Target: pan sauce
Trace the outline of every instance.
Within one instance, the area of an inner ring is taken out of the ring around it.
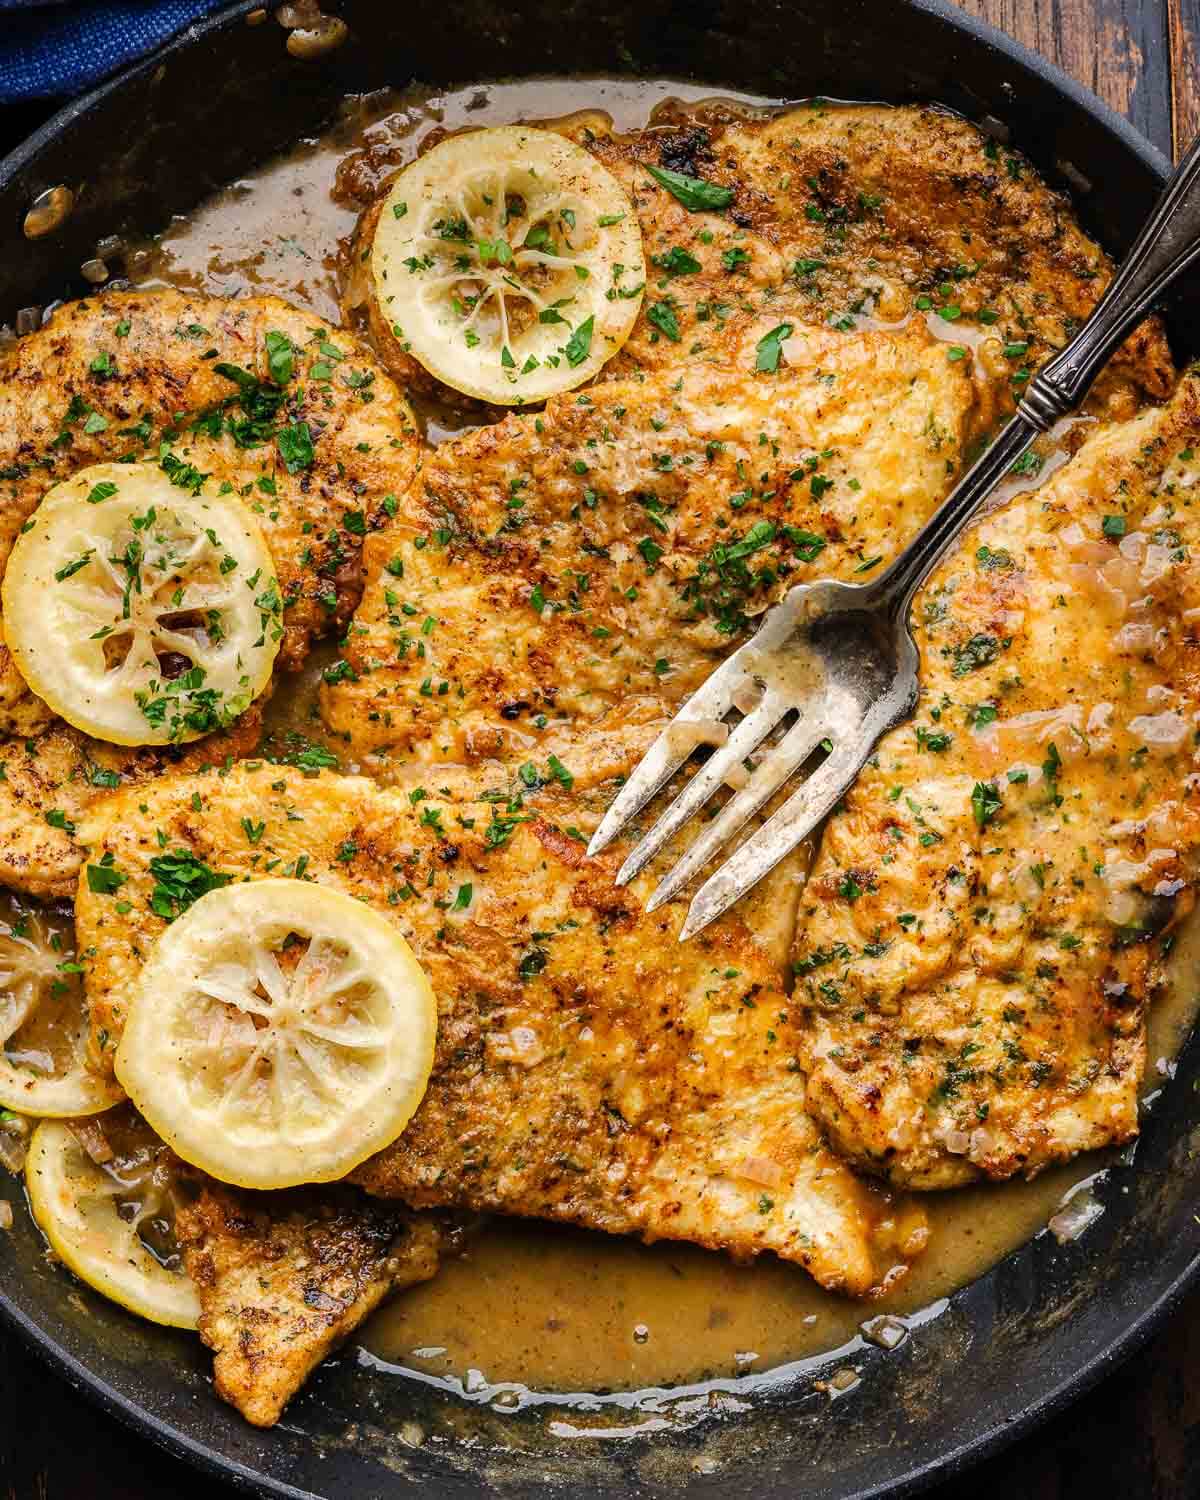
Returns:
[[[1068,1191],[1106,1165],[1092,1156],[1028,1182],[972,1188],[926,1198],[932,1229],[930,1247],[901,1287],[883,1303],[855,1304],[828,1294],[794,1267],[768,1259],[751,1268],[677,1243],[652,1247],[537,1223],[495,1220],[431,1282],[405,1295],[375,1317],[362,1337],[369,1359],[387,1368],[409,1370],[500,1406],[519,1404],[530,1390],[592,1393],[750,1375],[840,1349],[839,1362],[851,1362],[860,1325],[883,1314],[936,1316],[944,1299],[1043,1228]],[[177,287],[211,295],[276,293],[337,323],[340,258],[361,206],[334,195],[338,165],[363,143],[402,146],[406,160],[429,130],[561,116],[584,108],[606,110],[623,129],[643,124],[650,109],[667,98],[699,101],[704,92],[694,86],[599,80],[542,80],[461,90],[431,97],[414,91],[349,102],[343,119],[329,132],[218,195],[132,258],[139,284]],[[1173,1058],[1192,1023],[1200,935],[1191,930],[1176,946],[1171,989],[1150,1016],[1149,1058]],[[280,685],[267,715],[273,735],[319,736],[314,695],[323,659],[319,655],[298,679]],[[434,443],[471,423],[460,412],[426,403],[420,414]],[[742,108],[769,107],[771,101],[730,96]],[[1152,1063],[1147,1092],[1162,1085]],[[342,760],[347,771],[372,769]]]

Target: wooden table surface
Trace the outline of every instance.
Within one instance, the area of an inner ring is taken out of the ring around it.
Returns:
[[[1200,1495],[1200,1295],[1198,1291],[1144,1351],[1058,1419],[968,1476],[934,1490],[932,1500],[1155,1500],[1196,1500]],[[959,0],[964,9],[1001,27],[1060,66],[1127,117],[1163,151],[1177,155],[1200,127],[1200,0]],[[20,1348],[0,1342],[0,1500],[221,1500],[236,1493],[197,1475],[99,1414]],[[0,151],[37,123],[47,110],[32,109],[0,122]]]

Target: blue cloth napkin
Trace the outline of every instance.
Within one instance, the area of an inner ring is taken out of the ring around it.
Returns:
[[[76,95],[128,63],[159,46],[192,21],[219,7],[223,0],[74,0],[48,4],[43,0],[0,0],[0,105],[43,98]]]

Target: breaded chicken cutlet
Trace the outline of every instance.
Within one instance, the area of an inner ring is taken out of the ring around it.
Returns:
[[[361,595],[361,545],[409,486],[417,463],[417,436],[408,402],[355,340],[276,298],[224,300],[159,291],[110,294],[59,308],[46,325],[0,358],[0,569],[20,529],[51,486],[90,464],[114,460],[159,462],[182,496],[233,488],[251,508],[271,549],[285,603],[280,668],[298,670],[316,639],[344,628]],[[70,895],[81,858],[71,830],[88,804],[112,786],[245,754],[257,744],[260,714],[255,706],[224,734],[177,749],[121,751],[64,726],[25,687],[6,648],[0,647],[0,731],[11,738],[0,740],[0,883],[37,897]],[[311,451],[303,463],[281,451],[280,434],[304,428]],[[267,334],[282,335],[292,353],[272,367]]]
[[[1169,404],[1097,434],[1042,488],[995,511],[973,526],[917,596],[912,619],[921,657],[921,702],[914,721],[888,734],[827,828],[804,898],[796,942],[801,1055],[809,1080],[809,1107],[847,1158],[898,1183],[925,1188],[1025,1173],[1137,1134],[1137,1094],[1145,1066],[1145,1018],[1174,929],[1193,904],[1200,805],[1197,771],[1200,496],[1200,382],[1188,373]]]
[[[413,1214],[350,1190],[333,1188],[252,1194],[208,1180],[175,1217],[175,1234],[201,1304],[200,1336],[213,1353],[216,1391],[256,1426],[272,1426],[318,1364],[353,1332],[387,1296],[436,1275],[444,1228],[435,1216]]]
[[[642,910],[645,883],[623,892],[612,885],[617,856],[587,861],[581,828],[595,825],[612,786],[550,786],[533,798],[482,784],[447,796],[435,786],[382,791],[366,780],[243,762],[226,771],[166,779],[105,800],[81,830],[92,862],[103,861],[123,877],[117,900],[81,884],[76,903],[79,945],[91,954],[85,978],[98,1065],[111,1067],[131,989],[164,920],[152,910],[154,863],[164,848],[188,855],[216,874],[240,881],[295,871],[358,896],[398,925],[430,977],[440,1006],[437,1057],[425,1100],[399,1140],[354,1175],[369,1191],[406,1202],[521,1214],[650,1238],[682,1238],[748,1258],[767,1249],[804,1266],[825,1285],[861,1296],[886,1283],[925,1242],[921,1211],[876,1193],[829,1154],[804,1109],[804,1081],[786,1039],[790,1023],[779,967],[738,913],[718,924],[699,942],[678,946],[682,902],[648,916]],[[264,828],[251,844],[241,824],[249,805]]]
[[[848,335],[829,329],[800,330],[791,341],[788,367],[770,380],[752,370],[697,370],[612,381],[552,399],[541,412],[514,415],[440,447],[424,463],[394,522],[371,538],[363,554],[368,583],[344,650],[344,666],[321,694],[324,720],[359,752],[391,746],[437,761],[515,753],[539,718],[575,734],[651,704],[660,715],[672,713],[743,636],[751,621],[791,583],[828,573],[850,576],[878,564],[918,529],[960,471],[974,433],[973,382],[921,325],[898,334]]]
[[[973,531],[921,595],[922,707],[914,724],[890,735],[830,826],[808,887],[793,860],[711,930],[680,948],[681,901],[646,915],[647,878],[618,890],[615,852],[587,861],[585,839],[655,731],[792,581],[872,573],[916,532],[1035,370],[1094,305],[1111,266],[1023,159],[939,110],[811,107],[764,119],[729,110],[618,136],[598,117],[568,127],[623,183],[638,214],[651,277],[632,338],[598,383],[420,454],[407,402],[351,337],[270,298],[224,303],[163,293],[108,297],[68,307],[0,363],[0,558],[49,485],[87,462],[146,454],[243,493],[260,518],[290,602],[283,665],[298,666],[317,636],[347,628],[342,661],[326,672],[322,709],[332,730],[392,786],[254,763],[257,715],[175,757],[102,747],[43,715],[0,653],[0,881],[41,896],[74,889],[97,1069],[108,1070],[138,973],[166,922],[153,897],[163,849],[238,881],[285,874],[347,890],[389,918],[414,946],[440,1001],[438,1052],[425,1101],[398,1141],[352,1173],[360,1187],[260,1195],[208,1184],[177,1221],[223,1396],[268,1424],[313,1367],[392,1288],[434,1273],[444,1207],[518,1214],[798,1262],[827,1287],[863,1297],[893,1282],[927,1242],[925,1214],[899,1189],[1010,1175],[1131,1134],[1160,938],[1190,904],[1192,680],[1189,447],[1200,435],[1190,379],[1170,406],[1125,423],[1142,402],[1167,397],[1175,376],[1159,324],[1138,329],[1092,395],[1100,429],[1041,493],[1011,501]],[[729,213],[690,213],[646,166],[698,174],[733,191]],[[367,316],[378,356],[406,387],[431,389],[374,303]],[[278,456],[279,427],[301,423],[313,434],[313,463],[295,472]],[[273,329],[300,353],[285,380],[269,360]],[[360,222],[360,256],[382,199]]]
[[[756,342],[764,329],[784,323],[855,331],[922,313],[942,314],[943,322],[995,333],[996,347],[986,352],[984,425],[1009,407],[1032,369],[1063,345],[1097,300],[1113,270],[1106,254],[1081,229],[1068,198],[1050,190],[1029,162],[958,116],[931,106],[834,105],[818,102],[771,115],[712,105],[701,120],[688,110],[661,110],[646,128],[620,134],[600,111],[548,123],[593,152],[624,186],[638,216],[649,271],[644,305],[627,345],[604,372],[604,379],[712,365],[724,369],[753,368]],[[387,311],[369,292],[360,272],[390,180],[391,147],[372,145],[342,165],[342,187],[366,201],[346,291],[347,315],[366,314],[376,351],[403,384],[421,390],[430,379],[393,334]],[[1097,410],[1130,416],[1142,399],[1164,399],[1173,385],[1174,369],[1160,323],[1148,319],[1101,377],[1091,398]],[[651,166],[698,177],[733,192],[728,212],[693,212],[647,169]]]

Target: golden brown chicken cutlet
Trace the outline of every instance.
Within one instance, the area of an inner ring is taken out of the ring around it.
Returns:
[[[407,401],[352,338],[277,298],[218,299],[158,291],[117,293],[60,306],[43,329],[20,340],[0,361],[0,566],[17,532],[51,486],[89,464],[119,460],[157,460],[183,495],[231,486],[253,510],[273,556],[287,608],[281,666],[299,666],[312,641],[345,622],[358,599],[358,552],[364,535],[386,517],[384,498],[407,488],[416,462],[416,435]]]
[[[855,328],[932,314],[950,345],[980,343],[981,389],[990,417],[1009,408],[1036,366],[1062,345],[1094,305],[1111,273],[1111,261],[1083,232],[1066,197],[1051,190],[1025,159],[948,111],[926,106],[841,106],[820,101],[778,114],[759,114],[735,107],[709,107],[705,118],[664,108],[646,129],[621,134],[597,111],[550,124],[593,152],[623,184],[639,219],[646,255],[648,284],[633,335],[603,376],[690,369],[702,363],[728,369],[752,368],[762,332],[780,325]],[[365,274],[371,236],[389,181],[377,146],[346,165],[345,182],[379,194],[362,218],[345,300],[351,316],[365,307],[373,342],[387,366],[416,390],[436,386],[395,336]],[[1174,371],[1161,324],[1152,319],[1139,329],[1097,385],[1094,409],[1129,416],[1143,396],[1166,397]],[[720,212],[692,211],[651,173],[650,166],[731,189],[732,205]],[[633,291],[627,277],[615,274],[612,296]]]
[[[182,746],[128,748],[97,741],[58,721],[36,736],[0,741],[0,884],[38,899],[71,899],[78,883],[82,850],[76,838],[76,826],[93,804],[119,786],[130,787],[175,771],[223,765],[255,750],[262,730],[261,708],[253,704],[228,730]]]
[[[423,1104],[398,1141],[354,1175],[369,1191],[420,1207],[451,1206],[540,1217],[647,1238],[681,1238],[746,1257],[768,1250],[804,1266],[825,1285],[863,1296],[896,1275],[925,1242],[922,1214],[863,1184],[829,1152],[805,1111],[803,1076],[783,1042],[790,1009],[777,964],[739,915],[716,924],[702,941],[678,945],[679,902],[646,916],[643,887],[614,888],[615,856],[586,860],[581,826],[593,826],[611,787],[576,792],[551,771],[542,795],[484,786],[450,798],[435,783],[386,792],[363,780],[242,762],[225,773],[170,778],[106,800],[82,829],[91,863],[103,860],[124,878],[114,899],[81,882],[76,911],[99,1064],[110,1063],[142,961],[165,922],[150,906],[168,860],[187,859],[234,879],[286,874],[337,885],[388,916],[409,939],[439,998],[439,1036],[433,1075]],[[247,807],[263,827],[252,843],[244,828]]]
[[[254,511],[276,564],[285,603],[281,668],[299,668],[315,638],[344,627],[359,599],[361,543],[395,509],[416,468],[417,441],[408,403],[353,339],[276,298],[224,300],[160,292],[112,294],[65,306],[0,360],[0,568],[15,536],[50,487],[88,465],[118,459],[157,461],[181,496],[235,490]],[[73,889],[81,856],[71,832],[85,806],[123,781],[145,779],[172,765],[193,767],[245,753],[256,745],[262,716],[255,705],[228,732],[177,751],[117,751],[60,724],[25,687],[6,648],[0,647],[0,869],[0,882],[32,896],[61,896]]]
[[[848,336],[826,329],[798,329],[777,372],[708,370],[607,382],[445,444],[427,458],[394,524],[371,537],[365,550],[367,591],[321,699],[327,724],[360,751],[389,744],[448,761],[511,752],[546,722],[578,728],[652,703],[670,713],[738,642],[754,618],[789,584],[824,574],[865,575],[917,530],[960,470],[974,430],[974,390],[964,367],[919,325],[901,333]]]
[[[1200,540],[1200,382],[1189,374],[1168,406],[1096,434],[1043,488],[990,514],[969,531],[920,592],[912,615],[921,657],[921,701],[913,722],[888,735],[828,826],[803,900],[796,942],[798,1045],[809,1083],[808,1106],[849,1160],[907,1186],[935,1187],[1024,1173],[1136,1134],[1138,1089],[1145,1064],[1145,1009],[1160,982],[1173,928],[1192,906],[1200,807],[1197,771],[1199,575],[1193,549]]]
[[[175,1213],[175,1233],[201,1304],[200,1335],[213,1353],[216,1391],[256,1426],[271,1426],[317,1365],[355,1330],[387,1296],[432,1277],[437,1272],[444,1231],[439,1221],[340,1187],[255,1194],[206,1180],[192,1201]]]

